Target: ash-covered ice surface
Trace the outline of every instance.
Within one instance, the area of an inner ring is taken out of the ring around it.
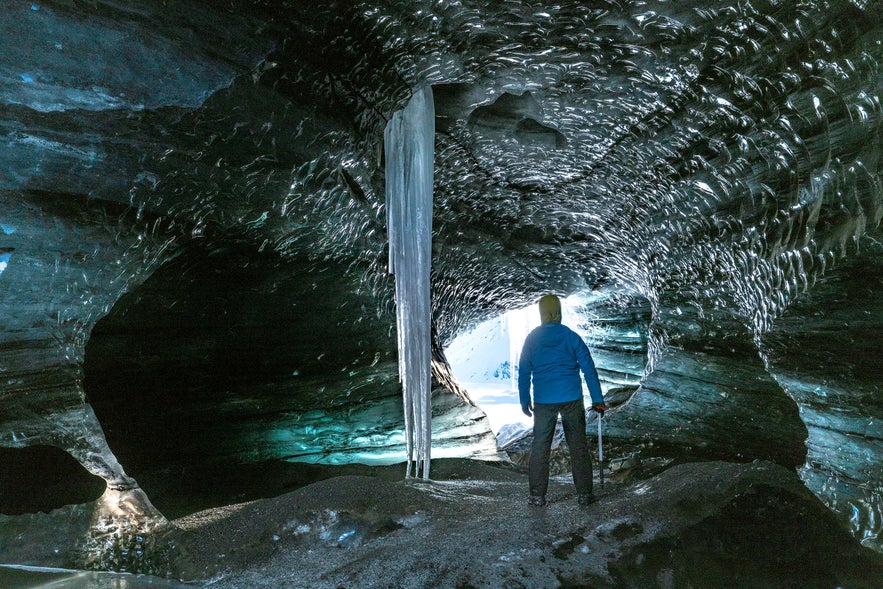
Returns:
[[[434,480],[404,479],[400,468],[377,468],[369,474],[352,474],[333,477],[273,498],[214,508],[187,515],[133,543],[133,551],[149,545],[151,553],[140,557],[143,568],[152,567],[153,576],[113,576],[114,587],[139,588],[143,586],[223,588],[454,587],[830,587],[875,588],[883,579],[883,562],[878,553],[860,546],[829,510],[808,491],[793,471],[768,462],[741,464],[718,462],[681,464],[660,472],[659,465],[621,462],[596,489],[596,503],[578,507],[570,476],[553,476],[547,507],[528,507],[524,491],[526,476],[505,464],[481,463],[459,459],[434,461]],[[69,587],[94,588],[99,578],[82,575],[69,578]],[[70,520],[67,514],[56,512],[29,523],[34,527]],[[68,530],[58,530],[57,538],[75,538]],[[20,519],[17,523],[23,536],[27,527]],[[180,581],[163,581],[157,572]],[[31,547],[34,553],[48,552],[47,548]]]
[[[186,556],[175,563],[202,577],[215,572],[207,587],[623,587],[744,587],[748,586],[875,587],[883,580],[883,562],[875,552],[859,547],[791,472],[770,463],[739,465],[716,462],[676,466],[649,480],[626,482],[637,473],[624,470],[596,490],[598,502],[580,508],[569,476],[554,477],[545,509],[527,506],[524,491],[524,476],[499,467],[453,463],[437,465],[438,481],[389,482],[367,477],[338,477],[272,500],[241,506],[234,512],[205,512],[176,522],[180,529],[171,534]],[[758,539],[756,531],[769,528],[776,531]]]
[[[881,329],[883,281],[881,138],[883,5],[859,0],[503,2],[183,0],[163,3],[51,0],[0,5],[0,453],[2,534],[59,509],[91,530],[86,544],[58,548],[70,561],[30,563],[25,555],[5,563],[107,570],[128,561],[136,540],[194,512],[296,493],[344,468],[352,475],[401,466],[406,444],[397,362],[395,285],[389,266],[383,129],[419,88],[431,85],[435,115],[431,280],[433,458],[498,460],[502,456],[491,423],[454,375],[444,353],[455,339],[550,292],[578,300],[576,320],[593,348],[610,406],[606,434],[623,459],[652,464],[726,463],[727,477],[759,459],[793,473],[853,541],[880,554],[883,513]],[[607,567],[603,584],[682,586],[686,564],[687,544],[721,537],[719,527],[660,537],[653,581]],[[784,521],[762,525],[751,532],[760,544],[781,546]],[[764,494],[730,498],[732,509],[759,509]],[[562,543],[582,547],[601,517]],[[460,489],[464,510],[478,510],[481,499]],[[404,535],[441,530],[429,524],[390,532]],[[494,585],[496,577],[467,577],[463,585]],[[786,536],[798,545],[816,546],[806,533]],[[524,458],[517,439],[509,449],[516,465]],[[768,586],[776,586],[782,571],[770,564]],[[143,572],[171,571],[160,558]],[[399,487],[426,497],[422,486]]]

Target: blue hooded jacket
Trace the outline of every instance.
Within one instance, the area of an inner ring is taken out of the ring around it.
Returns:
[[[580,376],[581,371],[589,390],[593,403],[603,403],[603,397],[596,369],[587,346],[580,336],[567,327],[556,321],[543,324],[531,331],[525,341],[520,358],[518,380],[520,401],[523,408],[531,402],[530,391],[532,381],[534,402],[544,404],[568,402],[583,398]]]

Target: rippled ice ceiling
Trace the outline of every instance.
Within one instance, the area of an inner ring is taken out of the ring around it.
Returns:
[[[587,321],[607,321],[611,338],[596,345],[615,354],[636,323],[646,326],[641,387],[614,387],[628,361],[600,367],[617,404],[610,433],[625,440],[652,441],[660,452],[732,460],[770,459],[800,468],[806,482],[867,544],[878,547],[881,515],[881,343],[883,279],[881,141],[883,10],[878,2],[843,1],[375,2],[184,1],[160,6],[157,2],[6,2],[0,9],[0,200],[0,303],[2,310],[0,444],[7,447],[58,445],[116,485],[141,483],[176,461],[210,461],[369,455],[398,447],[393,320],[383,207],[382,128],[419,85],[432,84],[437,118],[432,290],[437,380],[447,375],[439,349],[477,322],[532,302],[543,292],[600,294],[605,308],[587,311]],[[487,429],[467,403],[449,402],[436,434],[486,453]],[[202,432],[230,433],[221,448],[172,442],[196,417]],[[165,424],[153,455],[134,439],[156,431]]]

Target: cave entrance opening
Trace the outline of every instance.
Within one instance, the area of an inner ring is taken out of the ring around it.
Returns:
[[[445,354],[457,379],[488,417],[491,427],[501,446],[508,440],[519,435],[532,425],[532,420],[521,412],[517,383],[520,352],[528,333],[541,323],[536,304],[511,310],[476,325],[458,335],[445,349]],[[562,323],[580,334],[589,346],[598,371],[605,398],[621,399],[630,396],[638,387],[646,366],[648,333],[651,314],[649,302],[643,296],[619,291],[578,293],[562,299]],[[583,383],[585,398],[589,392]]]

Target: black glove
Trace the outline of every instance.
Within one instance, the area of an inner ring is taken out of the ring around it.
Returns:
[[[592,409],[597,412],[601,415],[607,410],[607,407],[605,403],[601,402],[599,403],[594,403]]]
[[[522,405],[522,410],[525,415],[529,417],[532,417],[532,413],[533,407],[531,403],[527,403],[527,404]]]

